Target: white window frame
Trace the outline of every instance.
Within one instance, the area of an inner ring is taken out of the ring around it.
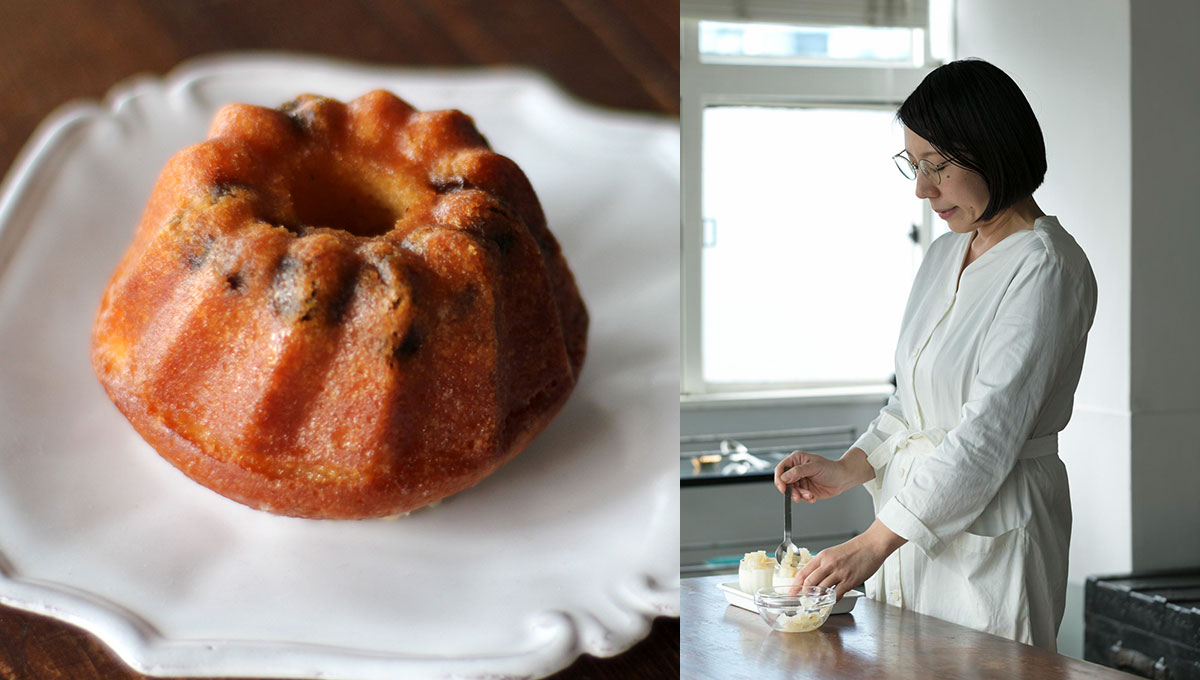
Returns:
[[[949,55],[933,55],[929,30],[925,31],[923,64],[919,66],[864,65],[860,63],[837,65],[723,63],[719,60],[702,60],[699,53],[699,19],[684,16],[680,23],[681,73],[680,77],[681,117],[681,314],[681,353],[680,380],[681,402],[744,401],[826,399],[841,396],[874,397],[892,392],[892,385],[807,385],[753,384],[719,385],[705,382],[702,371],[702,195],[702,122],[704,108],[711,105],[764,105],[898,107],[927,74]],[[931,241],[932,216],[926,205],[920,227],[922,251]]]

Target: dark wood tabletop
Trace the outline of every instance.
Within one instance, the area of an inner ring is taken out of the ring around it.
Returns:
[[[820,629],[807,633],[774,633],[756,613],[730,605],[716,584],[737,580],[736,574],[685,579],[681,588],[682,626],[680,677],[692,680],[738,680],[813,679],[927,680],[931,678],[961,680],[1131,680],[1135,676],[878,602],[861,597],[849,614],[832,615]]]
[[[76,99],[101,99],[112,86],[136,74],[165,74],[185,60],[201,55],[242,50],[273,50],[330,56],[378,65],[413,66],[511,65],[538,69],[578,99],[604,107],[678,117],[679,103],[678,1],[669,0],[411,0],[0,0],[0,172],[6,173],[40,121],[59,106]],[[127,668],[92,635],[54,619],[0,606],[0,680],[139,680],[146,677]],[[606,660],[583,656],[553,679],[679,678],[679,618],[656,618],[649,636],[624,654]]]

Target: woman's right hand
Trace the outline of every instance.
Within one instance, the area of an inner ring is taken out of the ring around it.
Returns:
[[[812,503],[819,500],[833,497],[870,479],[875,474],[872,469],[870,477],[862,479],[864,472],[861,465],[856,465],[858,457],[853,455],[858,449],[852,449],[841,460],[832,460],[802,451],[794,451],[779,463],[775,469],[774,480],[775,486],[782,494],[790,487],[793,501]],[[865,454],[861,454],[862,462],[865,466]]]

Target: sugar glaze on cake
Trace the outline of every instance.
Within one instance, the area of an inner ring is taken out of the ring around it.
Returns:
[[[109,396],[147,442],[188,476],[228,498],[268,512],[311,518],[389,517],[419,508],[474,485],[516,455],[552,420],[573,390],[584,360],[589,315],[528,179],[511,160],[492,151],[469,117],[458,111],[420,112],[385,91],[373,91],[347,104],[307,94],[276,109],[237,104],[220,109],[206,141],[183,150],[168,162],[152,192],[135,236],[103,295],[92,336],[92,365]]]

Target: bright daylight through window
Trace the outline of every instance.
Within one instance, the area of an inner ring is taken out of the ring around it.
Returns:
[[[885,382],[892,371],[892,355],[909,286],[919,260],[919,249],[911,238],[912,224],[920,222],[920,205],[888,157],[904,144],[901,130],[890,109],[729,106],[704,109],[702,190],[705,233],[702,263],[703,375],[711,383],[820,384]]]

